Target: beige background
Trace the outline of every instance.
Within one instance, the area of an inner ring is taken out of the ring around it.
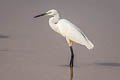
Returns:
[[[94,49],[90,51],[86,48],[82,46],[76,44],[73,46],[75,54],[75,59],[74,76],[73,80],[119,80],[120,78],[120,42],[120,4],[119,6],[120,0],[0,0],[0,80],[69,80],[69,67],[65,66],[69,64],[70,54],[69,48],[64,38],[56,33],[49,27],[48,22],[48,17],[43,17],[35,19],[33,17],[39,14],[47,11],[54,8],[60,12],[62,18],[66,18],[79,27],[87,35],[90,40],[94,43],[95,47]]]

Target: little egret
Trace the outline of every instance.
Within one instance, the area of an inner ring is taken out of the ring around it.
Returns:
[[[73,42],[86,46],[88,49],[92,49],[94,46],[92,43],[80,29],[69,21],[65,19],[60,19],[60,18],[59,14],[57,10],[51,9],[53,10],[50,10],[42,14],[38,15],[33,18],[36,18],[42,16],[49,15],[47,16],[51,16],[51,18],[49,20],[49,24],[52,29],[56,32],[60,34],[64,37],[65,37],[68,44],[70,48],[71,53],[70,66],[72,66],[73,68],[74,56],[73,50],[72,46]]]

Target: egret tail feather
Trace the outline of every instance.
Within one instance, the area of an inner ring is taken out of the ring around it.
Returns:
[[[88,40],[87,43],[86,47],[89,49],[93,49],[94,47],[93,43],[92,42]]]

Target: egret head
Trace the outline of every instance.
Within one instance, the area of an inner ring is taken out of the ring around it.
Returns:
[[[51,10],[50,10],[42,14],[38,15],[33,18],[35,18],[47,15],[50,16],[56,16],[54,15],[58,14],[57,10],[53,9]]]
[[[52,16],[53,16],[59,13],[54,9],[51,10],[50,9],[47,13],[46,11],[47,15]]]

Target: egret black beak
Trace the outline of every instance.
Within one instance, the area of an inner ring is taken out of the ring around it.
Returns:
[[[43,13],[43,14],[38,15],[33,18],[35,18],[47,15],[47,13]]]

